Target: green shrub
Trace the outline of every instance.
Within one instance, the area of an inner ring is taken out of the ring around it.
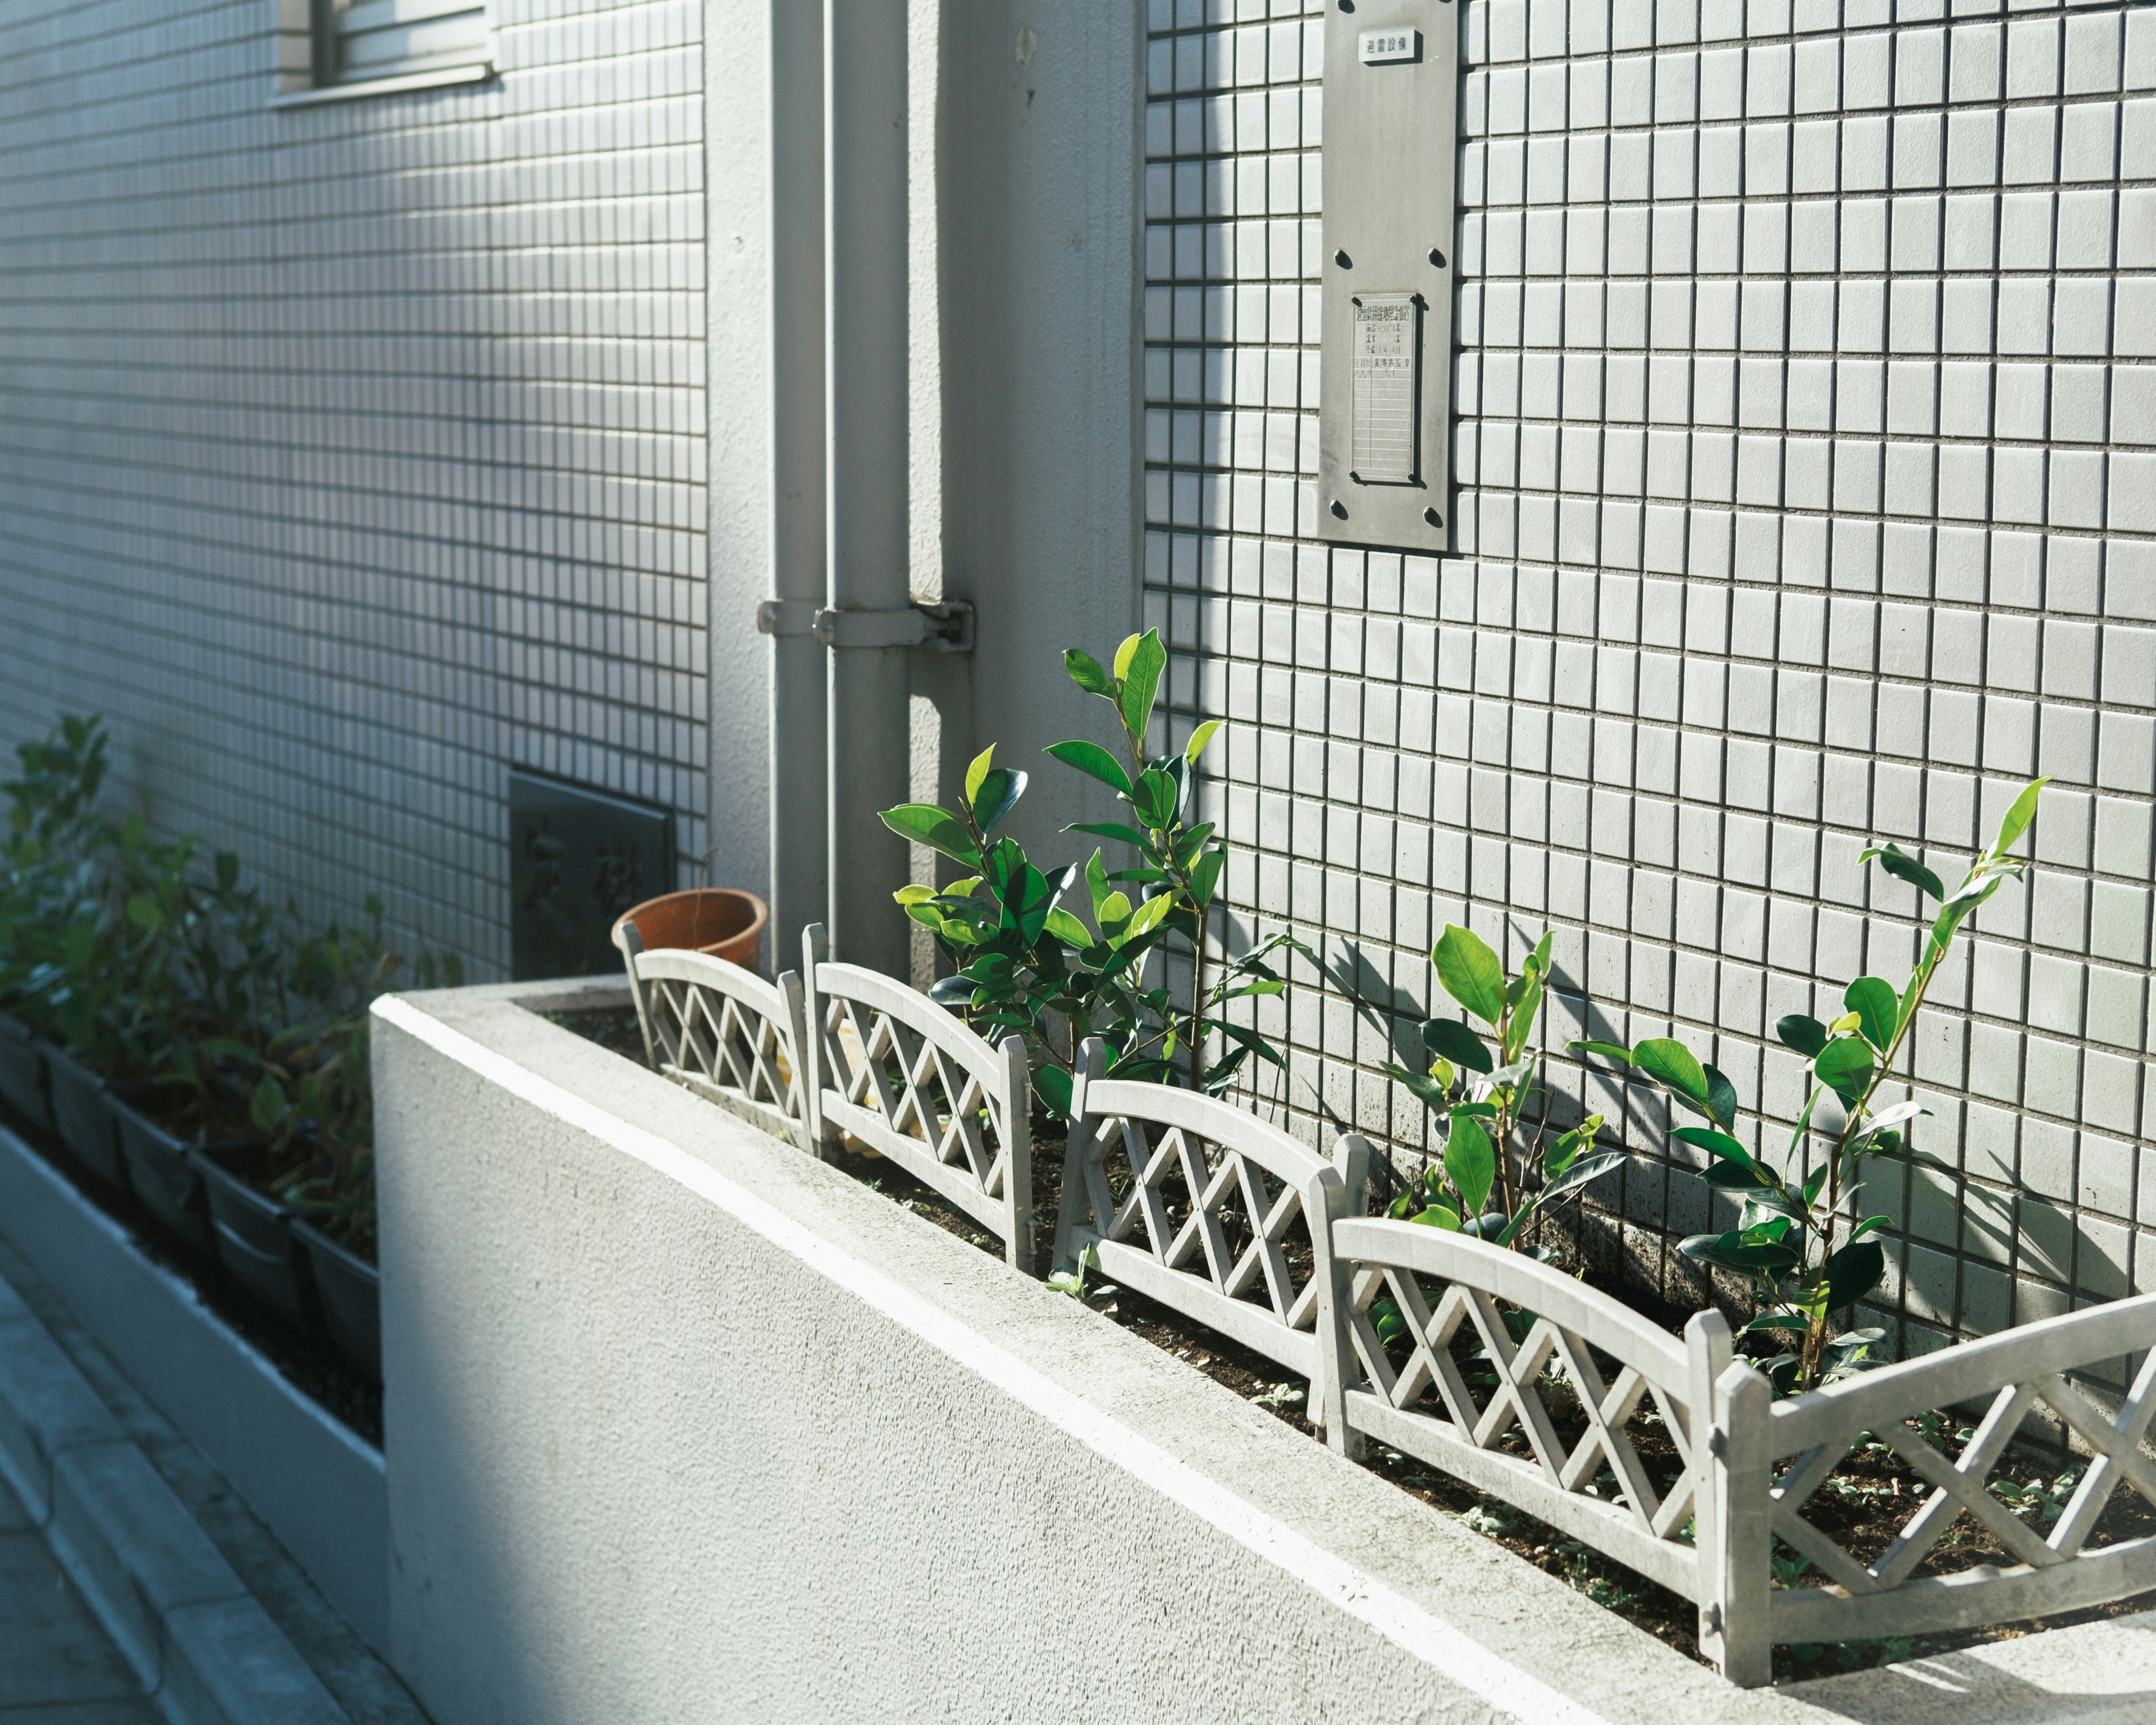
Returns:
[[[960,809],[909,803],[881,813],[891,830],[949,857],[973,873],[938,890],[916,884],[896,895],[908,915],[932,930],[940,953],[956,970],[931,991],[988,1036],[1021,1034],[1032,1053],[1035,1090],[1053,1114],[1068,1114],[1076,1050],[1091,1036],[1106,1043],[1111,1077],[1176,1082],[1218,1094],[1252,1055],[1285,1067],[1281,1053],[1260,1033],[1227,1017],[1231,1001],[1284,992],[1286,982],[1269,962],[1285,949],[1309,950],[1284,932],[1209,971],[1208,934],[1227,853],[1212,824],[1188,820],[1196,764],[1221,725],[1202,723],[1183,751],[1151,758],[1144,749],[1168,660],[1156,630],[1125,639],[1108,670],[1077,649],[1064,655],[1071,680],[1106,701],[1116,713],[1122,753],[1085,739],[1057,743],[1045,752],[1111,789],[1131,818],[1068,829],[1130,846],[1136,865],[1111,872],[1097,848],[1088,861],[1040,870],[1016,839],[993,835],[1027,788],[1025,773],[994,765],[993,746],[971,764]],[[1190,966],[1187,988],[1146,979],[1148,955],[1178,942]],[[1083,881],[1091,923],[1063,901]]]

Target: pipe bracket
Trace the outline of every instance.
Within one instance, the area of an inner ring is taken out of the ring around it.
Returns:
[[[759,634],[778,637],[805,637],[814,633],[816,613],[822,608],[814,599],[783,599],[773,598],[762,600],[756,608],[756,628]]]
[[[971,652],[975,640],[975,608],[968,601],[916,602],[906,606],[889,608],[851,608],[816,609],[809,631],[828,648],[837,649],[924,648],[943,653]]]

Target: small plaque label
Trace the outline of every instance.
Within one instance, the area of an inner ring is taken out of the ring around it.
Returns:
[[[1363,64],[1370,65],[1418,62],[1422,58],[1419,31],[1397,28],[1360,32],[1358,39],[1359,58]]]
[[[1414,484],[1417,480],[1417,430],[1419,416],[1419,307],[1416,297],[1408,293],[1363,294],[1355,299],[1352,393],[1353,478],[1363,484]]]

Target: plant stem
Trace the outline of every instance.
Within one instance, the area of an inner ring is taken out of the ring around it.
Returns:
[[[1849,1146],[1860,1133],[1873,1095],[1889,1074],[1898,1053],[1922,1005],[1928,985],[1945,954],[1947,944],[1931,940],[1919,964],[1909,1005],[1861,1096],[1848,1111],[1842,1132],[1835,1142],[1828,1175],[1825,1220],[1820,1226],[1820,1271],[1832,1253],[1835,1224],[1842,1196],[1842,1171]],[[1800,1368],[1800,1389],[1815,1388],[1831,1313],[1823,1304],[1808,1322]],[[1807,1235],[1812,1230],[1807,1217]]]
[[[1209,905],[1197,907],[1198,921],[1194,945],[1194,975],[1188,1043],[1189,1086],[1195,1092],[1204,1089],[1203,1045],[1204,1038],[1202,1014],[1204,1004],[1206,944],[1209,925]]]

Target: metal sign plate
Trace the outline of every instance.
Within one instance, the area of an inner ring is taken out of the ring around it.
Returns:
[[[1414,485],[1417,478],[1419,372],[1420,365],[1419,307],[1414,295],[1404,292],[1355,295],[1352,428],[1353,463],[1351,479],[1362,485]]]
[[[1363,64],[1409,64],[1420,59],[1420,33],[1419,30],[1394,28],[1388,30],[1364,30],[1358,37],[1358,57]]]
[[[1458,151],[1460,0],[1328,0],[1326,27],[1322,336],[1317,534],[1327,540],[1427,551],[1451,548],[1450,411]]]

